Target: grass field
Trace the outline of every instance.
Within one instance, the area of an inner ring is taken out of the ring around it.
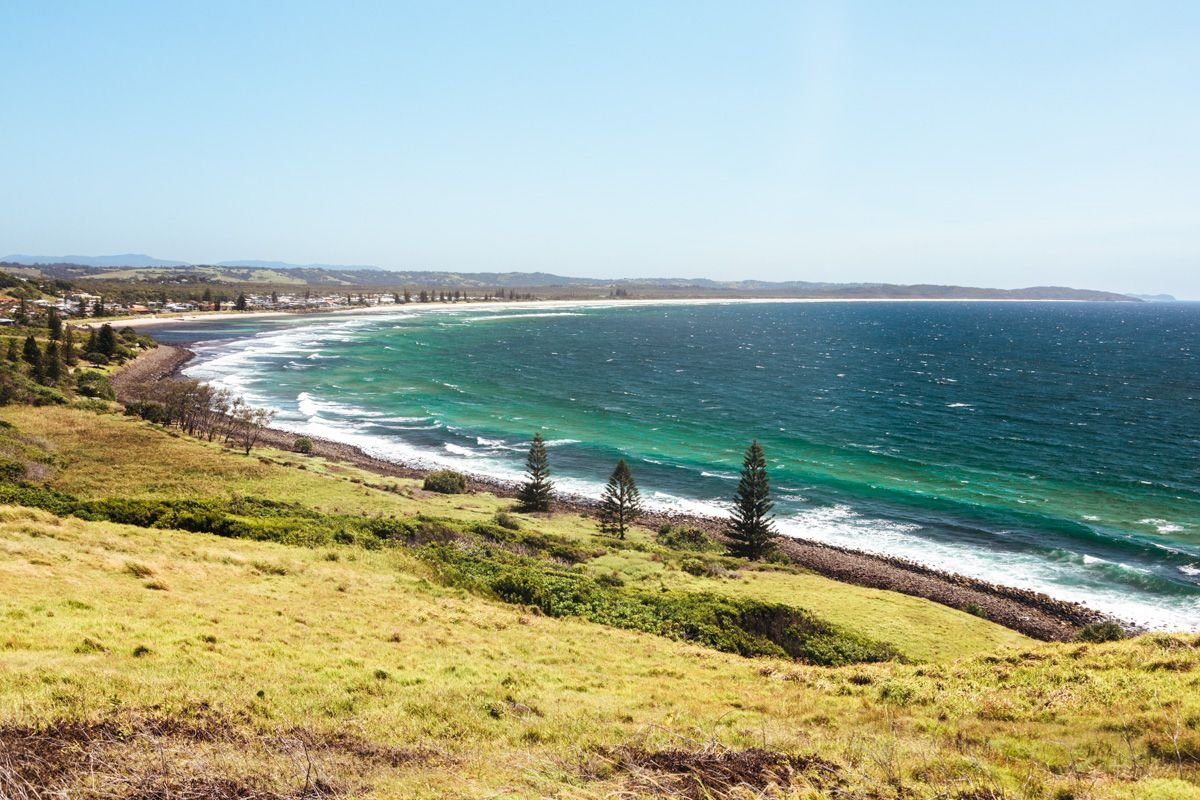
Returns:
[[[823,668],[772,658],[748,659],[668,639],[569,619],[552,619],[441,584],[426,563],[403,548],[300,547],[57,517],[34,509],[4,507],[0,520],[0,797],[50,796],[50,788],[78,797],[495,797],[774,796],[871,798],[1200,798],[1200,636],[1151,635],[1108,645],[1041,645],[983,620],[912,597],[854,587],[792,570],[738,568],[731,577],[691,576],[639,529],[624,546],[594,534],[594,523],[574,516],[522,517],[523,526],[604,548],[584,569],[636,583],[785,601],[899,646],[914,662]],[[42,480],[79,497],[226,497],[234,493],[292,501],[330,513],[403,516],[423,513],[467,521],[488,519],[508,502],[487,495],[429,496],[414,484],[287,453],[264,451],[246,457],[125,418],[62,408],[5,408],[0,446],[44,459]]]

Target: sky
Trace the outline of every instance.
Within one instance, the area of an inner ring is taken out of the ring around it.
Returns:
[[[1200,297],[1200,3],[1155,1],[855,2],[525,2],[69,2],[0,2],[5,45],[0,73],[0,253],[104,255],[131,251],[196,262],[257,259],[456,271],[543,271],[579,276],[956,283],[1000,287],[1059,285]]]

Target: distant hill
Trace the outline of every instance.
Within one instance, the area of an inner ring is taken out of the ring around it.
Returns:
[[[59,257],[8,256],[0,264],[0,268],[27,277],[37,274],[50,279],[176,284],[219,283],[287,287],[308,286],[316,288],[357,287],[366,290],[428,289],[509,290],[537,291],[540,296],[567,298],[609,296],[652,298],[659,297],[796,297],[822,299],[992,299],[1111,301],[1141,302],[1138,298],[1111,292],[1063,287],[1031,287],[1011,290],[947,285],[740,280],[736,281],[672,278],[606,279],[562,276],[543,272],[491,272],[399,271],[367,266],[297,265],[271,261],[253,260],[222,262],[214,265],[192,265],[140,255],[92,257],[69,256]]]
[[[159,259],[143,254],[123,254],[107,256],[87,256],[77,255],[55,256],[36,256],[15,254],[6,256],[0,261],[28,266],[41,265],[70,264],[95,267],[187,267],[189,262]]]
[[[225,267],[245,267],[259,269],[277,269],[281,270],[310,269],[341,271],[379,271],[383,268],[370,265],[348,265],[314,264],[301,265],[278,261],[273,261],[246,259],[219,262],[212,266]]]

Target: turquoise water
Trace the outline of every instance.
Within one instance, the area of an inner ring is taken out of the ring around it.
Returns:
[[[595,496],[618,456],[629,460],[645,496],[655,506],[719,514],[733,491],[744,447],[757,436],[769,456],[780,529],[788,534],[915,559],[935,566],[1080,602],[1145,625],[1197,629],[1200,618],[1200,304],[916,303],[862,302],[657,305],[610,307],[513,306],[192,324],[155,330],[160,340],[203,341],[188,374],[237,390],[253,403],[277,409],[280,427],[354,443],[381,456],[504,478],[519,478],[528,439],[538,429],[550,443],[551,464],[560,489]]]

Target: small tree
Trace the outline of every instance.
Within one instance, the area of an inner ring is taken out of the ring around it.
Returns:
[[[247,300],[244,293],[240,293],[236,299],[235,304],[235,310],[240,311],[247,311]]]
[[[6,360],[12,363],[16,363],[20,361],[20,349],[15,338],[9,338],[6,356]]]
[[[619,538],[624,539],[626,529],[641,513],[640,494],[627,464],[622,457],[618,462],[608,481],[601,503],[600,516],[600,526],[603,531],[617,534]]]
[[[756,560],[761,558],[774,548],[777,534],[772,525],[770,511],[774,505],[769,496],[769,482],[764,454],[758,442],[754,440],[746,452],[743,463],[743,469],[735,497],[729,536],[731,540],[730,550],[732,554]]]
[[[518,497],[521,510],[546,512],[550,510],[553,499],[553,485],[549,478],[550,474],[545,446],[540,433],[535,433],[527,459],[526,473],[529,477],[519,490]]]
[[[116,354],[117,348],[117,343],[115,333],[111,325],[107,323],[102,325],[97,334],[95,351],[102,353],[110,358]]]

